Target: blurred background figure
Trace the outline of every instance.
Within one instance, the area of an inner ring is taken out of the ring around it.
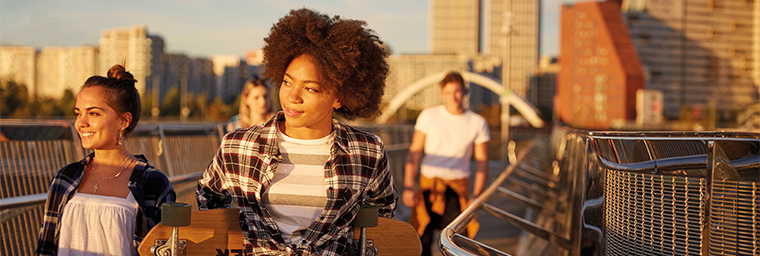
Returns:
[[[402,196],[403,203],[408,207],[413,208],[409,222],[417,229],[423,247],[422,256],[432,255],[431,245],[435,239],[434,232],[442,229],[456,218],[471,201],[468,194],[471,175],[470,160],[473,156],[477,163],[477,170],[475,174],[471,198],[477,198],[484,189],[488,171],[487,143],[490,139],[488,125],[486,119],[464,107],[463,100],[468,92],[461,73],[451,71],[439,83],[444,104],[425,109],[419,116],[417,120],[405,167],[404,189]],[[468,237],[473,238],[480,225],[473,219],[468,226]],[[419,170],[419,189],[415,185]]]
[[[228,122],[227,127],[227,131],[232,131],[236,129],[247,128],[257,124],[264,123],[273,117],[274,113],[272,110],[272,102],[270,94],[270,89],[263,80],[254,75],[246,81],[242,91],[238,115],[233,116]]]

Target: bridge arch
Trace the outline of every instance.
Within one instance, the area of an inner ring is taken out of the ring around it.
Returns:
[[[503,107],[511,105],[534,127],[543,127],[544,123],[539,116],[538,111],[534,106],[524,99],[513,93],[499,82],[489,77],[476,73],[465,71],[460,71],[465,81],[477,84],[499,95],[503,111],[509,108]],[[402,106],[417,93],[430,86],[437,85],[440,80],[449,72],[440,72],[423,78],[414,83],[396,95],[382,112],[381,116],[375,120],[379,123],[384,123]],[[508,111],[506,117],[503,113],[501,118],[508,118]]]

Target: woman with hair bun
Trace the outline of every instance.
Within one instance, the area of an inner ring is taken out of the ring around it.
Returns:
[[[240,208],[240,223],[247,255],[345,255],[355,251],[352,222],[363,205],[377,206],[379,215],[393,218],[397,198],[382,140],[378,136],[358,130],[337,120],[332,114],[339,115],[346,119],[370,118],[380,113],[379,107],[389,69],[386,60],[388,53],[374,31],[366,28],[364,21],[333,17],[308,9],[298,9],[280,19],[271,29],[264,48],[264,76],[278,85],[280,103],[282,110],[265,124],[237,130],[225,135],[219,150],[199,181],[196,192],[200,210],[229,207],[232,201]]]
[[[108,70],[108,77],[94,76],[87,79],[79,92],[74,110],[76,118],[75,127],[81,139],[82,147],[94,151],[83,159],[65,166],[52,179],[44,209],[43,222],[36,251],[36,255],[137,255],[136,249],[145,234],[161,220],[161,205],[166,202],[175,202],[176,195],[166,175],[149,164],[143,155],[131,155],[124,144],[125,136],[135,128],[141,114],[141,104],[134,77],[120,65],[115,65]]]

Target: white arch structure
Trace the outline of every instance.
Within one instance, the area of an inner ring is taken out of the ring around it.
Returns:
[[[509,118],[507,111],[505,116],[506,106],[512,105],[532,126],[537,128],[545,126],[543,120],[539,117],[537,109],[531,104],[524,99],[513,93],[498,82],[486,76],[475,73],[464,71],[460,71],[465,81],[477,84],[486,88],[500,96],[500,102],[502,105],[502,120]],[[375,120],[379,123],[384,123],[404,104],[417,93],[430,86],[437,84],[449,72],[441,72],[426,77],[419,80],[402,91],[394,97],[383,111],[381,116]]]

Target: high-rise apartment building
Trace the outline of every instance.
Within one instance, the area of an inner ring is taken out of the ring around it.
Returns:
[[[557,75],[561,69],[556,57],[546,56],[542,56],[539,60],[538,70],[531,82],[531,86],[528,91],[525,99],[532,103],[541,111],[541,115],[547,120],[551,120],[551,113],[553,109],[554,102],[553,101],[556,94]]]
[[[214,97],[218,97],[222,99],[222,101],[228,104],[233,102],[240,93],[244,82],[248,75],[247,65],[241,59],[238,55],[216,55],[211,57],[211,61],[213,64],[213,71],[216,76],[215,91],[209,96]]]
[[[634,0],[622,2],[622,10],[631,37],[636,47],[647,74],[646,88],[663,91],[664,101],[664,116],[672,118],[679,117],[682,110],[693,110],[700,109],[704,117],[705,110],[715,108],[722,119],[730,119],[734,111],[749,107],[752,102],[757,103],[760,96],[760,26],[760,5],[759,1],[737,0]]]
[[[38,57],[37,74],[38,96],[43,96],[55,98],[60,98],[65,90],[71,90],[76,95],[81,87],[88,78],[94,75],[106,76],[106,73],[98,73],[99,68],[99,63],[98,48],[93,46],[61,47],[51,47],[42,47]]]
[[[213,63],[211,60],[203,58],[191,58],[190,61],[188,90],[195,94],[202,94],[209,95],[210,93],[209,91],[214,87],[215,81],[215,76],[213,72]]]
[[[8,82],[12,81],[19,85],[24,85],[28,88],[29,98],[32,99],[36,98],[37,91],[36,74],[36,51],[33,47],[19,46],[4,46],[0,48],[0,85],[4,88],[6,87]]]
[[[449,54],[476,55],[480,53],[480,0],[429,0],[429,43],[432,54]]]
[[[502,59],[502,70],[500,77],[502,84],[509,88],[521,97],[525,97],[531,82],[531,78],[535,75],[538,63],[539,45],[539,26],[540,0],[522,0],[518,1],[504,0],[430,0],[430,48],[432,54],[462,54],[470,56],[482,55],[487,56],[496,56]]]
[[[526,97],[532,76],[536,74],[539,56],[539,30],[540,0],[522,0],[518,1],[506,0],[484,0],[485,10],[485,33],[484,37],[485,49],[484,54],[501,58],[503,62],[501,78],[503,85],[522,97]]]
[[[580,2],[573,5],[563,5],[561,12],[561,26],[560,69],[557,84],[557,95],[558,101],[555,110],[562,121],[574,127],[588,129],[608,129],[617,123],[621,124],[634,120],[636,116],[636,91],[644,87],[644,72],[635,49],[622,18],[619,7],[615,2]]]
[[[161,58],[164,53],[164,42],[162,38],[157,36],[148,35],[145,25],[135,25],[128,28],[116,28],[103,30],[100,39],[100,69],[99,73],[105,74],[110,67],[116,64],[124,64],[126,69],[137,79],[136,87],[141,94],[152,89],[152,84],[155,79],[154,76],[161,76],[163,72],[159,67],[162,67]]]

